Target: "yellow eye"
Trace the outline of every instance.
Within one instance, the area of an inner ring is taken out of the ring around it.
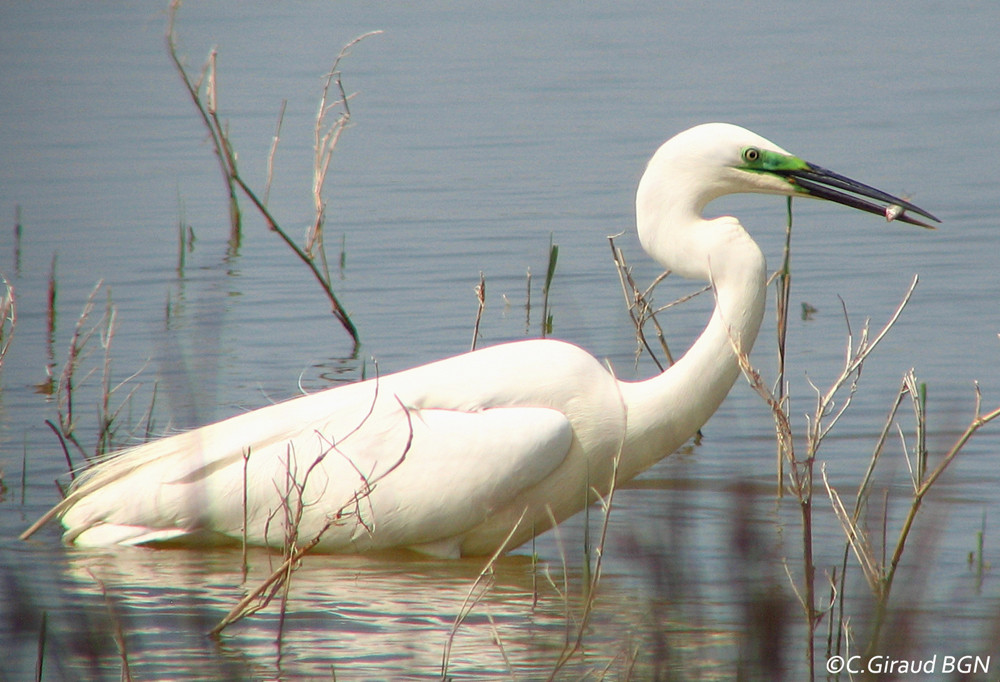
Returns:
[[[743,154],[742,155],[745,162],[751,163],[755,162],[759,160],[761,155],[760,150],[754,147],[748,147],[743,150]]]

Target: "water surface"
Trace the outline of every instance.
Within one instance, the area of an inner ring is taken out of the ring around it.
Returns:
[[[617,233],[640,282],[659,274],[633,238],[632,197],[645,160],[665,138],[695,123],[722,119],[749,127],[809,160],[914,199],[945,220],[939,231],[922,231],[820,203],[795,202],[793,308],[806,301],[818,312],[790,324],[789,379],[797,428],[814,401],[809,381],[828,386],[842,361],[846,329],[884,323],[917,273],[921,281],[899,324],[868,364],[852,407],[819,453],[832,481],[850,498],[906,369],[928,383],[932,457],[947,448],[971,417],[977,379],[987,408],[1000,403],[996,249],[1000,135],[996,7],[988,3],[830,4],[575,4],[571,11],[524,2],[502,5],[249,3],[182,7],[177,26],[182,51],[193,71],[217,48],[221,105],[246,175],[260,186],[281,100],[288,100],[269,205],[296,237],[313,218],[309,191],[313,118],[323,77],[343,43],[369,30],[385,31],[357,45],[342,66],[354,120],[337,149],[327,189],[328,240],[335,261],[343,238],[346,266],[337,286],[362,335],[357,356],[307,272],[245,206],[245,238],[236,252],[227,245],[227,209],[215,159],[163,47],[167,7],[9,3],[0,10],[0,232],[0,270],[17,289],[18,329],[0,376],[0,461],[7,489],[0,506],[0,551],[8,588],[0,600],[10,679],[33,670],[42,611],[48,614],[48,670],[53,677],[117,677],[122,660],[104,628],[119,622],[137,678],[329,676],[345,678],[437,677],[449,633],[482,563],[310,557],[294,580],[280,648],[276,606],[237,626],[216,644],[203,635],[242,592],[237,559],[230,553],[88,552],[62,548],[53,528],[26,545],[15,536],[59,498],[53,479],[65,477],[66,461],[45,420],[56,418],[56,401],[38,391],[52,362],[59,373],[77,316],[98,280],[97,310],[111,297],[118,315],[111,356],[118,381],[143,368],[124,420],[139,423],[156,385],[155,431],[194,426],[368,372],[397,370],[466,350],[471,340],[480,271],[488,281],[481,344],[539,334],[541,286],[550,238],[561,247],[551,302],[555,334],[612,361],[622,378],[650,376],[651,362],[633,363],[635,345],[605,236]],[[773,427],[765,405],[741,381],[709,424],[702,443],[666,460],[617,496],[593,625],[567,676],[648,677],[658,665],[705,678],[733,676],[752,595],[776,591],[787,604],[794,600],[780,557],[800,574],[795,505],[775,500]],[[998,589],[994,574],[967,562],[983,530],[985,562],[995,564],[999,431],[992,428],[972,443],[924,504],[896,597],[919,615],[905,621],[913,655],[994,654]],[[567,631],[561,559],[578,594],[583,516],[499,563],[495,588],[458,631],[448,669],[457,676],[530,678],[552,669]],[[782,250],[783,200],[734,196],[716,208],[737,213],[776,266]],[[827,573],[843,559],[843,535],[820,494],[816,514],[818,571]],[[711,301],[703,297],[666,317],[675,349],[690,343],[706,320]],[[879,487],[889,490],[891,523],[899,523],[907,493],[907,470],[896,444]],[[790,627],[779,639],[791,680],[801,677],[803,637],[792,605]],[[97,379],[79,389],[77,414],[83,439],[93,438]],[[753,360],[773,378],[774,336],[764,330]],[[46,296],[54,258],[57,287],[55,338],[46,331]],[[178,269],[178,222],[191,226],[197,241]],[[851,602],[863,623],[866,587],[852,567]],[[760,555],[741,554],[733,533],[751,533]],[[662,303],[692,288],[670,280],[656,294]],[[527,330],[524,307],[529,268],[534,306]],[[253,555],[251,579],[267,573],[268,557]],[[23,235],[14,241],[17,206]]]

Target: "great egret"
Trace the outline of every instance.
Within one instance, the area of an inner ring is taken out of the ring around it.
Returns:
[[[652,157],[637,189],[636,214],[639,238],[645,250],[667,269],[714,285],[716,307],[706,328],[680,361],[656,377],[636,382],[618,381],[602,363],[578,347],[558,340],[525,340],[490,347],[385,376],[296,398],[127,450],[95,465],[78,478],[66,498],[21,537],[58,515],[65,526],[65,541],[84,545],[201,543],[215,540],[281,547],[291,526],[302,543],[319,536],[315,551],[351,553],[402,547],[444,557],[488,554],[503,546],[511,549],[572,515],[610,487],[616,457],[618,482],[629,480],[681,446],[710,418],[739,376],[737,349],[748,353],[758,333],[765,304],[766,263],[760,249],[734,217],[702,218],[707,203],[725,194],[747,192],[821,198],[926,227],[906,211],[937,221],[931,214],[906,201],[801,160],[758,135],[732,124],[712,123],[691,128],[664,143]]]

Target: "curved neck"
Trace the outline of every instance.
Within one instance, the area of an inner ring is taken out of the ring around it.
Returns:
[[[660,375],[644,381],[622,383],[621,388],[627,411],[626,451],[630,454],[629,461],[620,462],[620,480],[627,480],[675,450],[695,434],[720,405],[740,374],[737,349],[748,355],[758,335],[765,307],[766,262],[759,248],[734,218],[722,218],[703,222],[697,227],[698,240],[680,246],[689,252],[701,252],[708,279],[713,285],[716,305],[708,325],[684,356]]]

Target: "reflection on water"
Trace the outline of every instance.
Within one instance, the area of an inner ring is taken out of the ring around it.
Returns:
[[[228,627],[216,641],[206,635],[241,597],[271,574],[280,557],[251,549],[244,579],[239,549],[182,550],[58,548],[51,531],[21,552],[47,566],[38,575],[19,578],[31,619],[21,624],[26,639],[39,633],[38,613],[50,612],[46,667],[59,668],[68,676],[114,677],[126,662],[134,679],[299,679],[306,677],[349,679],[438,679],[445,659],[448,673],[456,679],[546,679],[579,638],[579,649],[558,672],[557,679],[732,679],[734,666],[763,674],[797,667],[793,645],[798,611],[777,586],[784,577],[772,551],[771,527],[759,504],[769,496],[764,491],[716,489],[701,482],[672,479],[668,482],[647,481],[645,489],[673,493],[658,510],[647,510],[651,524],[635,525],[637,488],[621,489],[606,549],[609,557],[592,603],[586,599],[583,550],[587,544],[577,519],[542,539],[537,549],[544,559],[521,554],[504,557],[479,581],[484,559],[443,561],[407,554],[354,557],[308,555],[293,575],[283,610],[280,595],[261,611]],[[721,509],[744,522],[720,537],[713,518]],[[589,544],[594,567],[601,519],[592,514]],[[41,592],[45,584],[58,586],[57,594]]]
[[[473,588],[483,562],[466,560],[443,562],[406,558],[309,557],[293,575],[284,616],[277,597],[270,607],[228,628],[217,642],[204,635],[246,590],[267,576],[275,557],[254,551],[245,584],[238,569],[240,553],[129,549],[108,552],[70,552],[63,586],[68,600],[95,609],[105,603],[110,616],[90,620],[91,627],[121,629],[130,671],[138,680],[177,675],[247,677],[268,679],[335,676],[339,679],[433,679],[440,676],[447,650],[447,673],[453,677],[543,679],[552,672],[560,655],[574,638],[581,622],[580,576],[556,566],[535,566],[528,556],[508,557],[494,564],[488,592]],[[585,632],[585,652],[562,670],[568,680],[606,672],[614,677],[628,677],[627,671],[649,671],[653,663],[644,647],[648,603],[640,603],[611,587],[609,595],[598,597]],[[671,631],[673,651],[708,675],[718,655],[732,649],[734,635],[678,623],[657,623]],[[60,664],[70,672],[78,665],[94,665],[109,674],[122,666],[121,655],[102,639],[100,649],[85,653],[97,659],[64,657]],[[142,646],[143,641],[171,640],[171,647]],[[458,614],[465,614],[456,630]]]
[[[281,593],[262,610],[228,627],[217,640],[207,634],[244,595],[271,574],[280,556],[251,549],[245,578],[239,549],[62,548],[52,528],[31,543],[7,546],[2,555],[4,566],[35,566],[34,571],[5,572],[8,588],[0,625],[5,641],[18,642],[25,652],[36,650],[43,613],[48,614],[45,667],[71,679],[117,677],[126,662],[134,679],[299,679],[306,677],[349,679],[438,679],[446,658],[448,674],[457,678],[546,679],[581,632],[580,647],[560,671],[557,679],[732,679],[736,669],[755,679],[800,679],[804,654],[802,612],[788,586],[786,571],[801,582],[796,505],[790,500],[775,508],[772,481],[759,477],[750,486],[725,478],[689,477],[685,471],[702,465],[699,448],[680,455],[666,478],[647,477],[617,491],[596,595],[588,612],[584,551],[591,546],[590,565],[595,566],[600,514],[580,515],[538,541],[536,559],[523,553],[498,560],[484,582],[478,582],[484,559],[444,561],[406,554],[353,557],[308,555],[293,575],[283,610]],[[940,510],[930,509],[913,541],[915,561],[900,575],[887,652],[909,653],[932,649],[940,637],[939,624],[957,609],[969,623],[949,634],[949,651],[989,652],[990,630],[998,624],[993,600],[984,599],[982,577],[951,549],[955,539],[940,536]],[[815,527],[817,564],[828,576],[841,562],[845,549],[842,532],[821,514]],[[846,585],[852,636],[862,643],[873,611],[866,586],[856,575]],[[941,560],[959,573],[942,582],[927,570]],[[954,515],[979,506],[956,499],[945,512]],[[27,674],[34,659],[26,655],[10,670]],[[906,499],[902,485],[891,496]]]
[[[240,252],[229,249],[225,200],[214,159],[162,47],[165,4],[98,5],[39,2],[0,5],[0,269],[18,292],[18,326],[0,378],[0,466],[7,489],[0,502],[0,652],[0,680],[31,678],[45,613],[47,678],[118,679],[123,662],[113,634],[117,622],[136,679],[437,678],[448,636],[482,565],[407,559],[308,557],[292,581],[284,624],[276,603],[226,631],[217,642],[205,636],[245,590],[232,552],[85,552],[63,548],[52,528],[27,545],[14,538],[59,497],[52,481],[67,471],[62,449],[44,421],[55,418],[55,400],[35,391],[53,362],[61,362],[85,297],[102,277],[119,314],[112,351],[116,381],[144,366],[139,392],[121,422],[141,427],[157,381],[153,432],[198,424],[361,375],[398,370],[467,349],[477,306],[473,288],[485,272],[488,296],[482,345],[524,336],[525,271],[533,271],[537,301],[550,238],[561,246],[552,298],[555,334],[612,360],[620,377],[649,375],[649,365],[633,363],[634,342],[605,239],[616,232],[640,283],[660,272],[637,252],[630,205],[643,162],[667,136],[701,121],[726,120],[745,125],[816,162],[913,197],[945,220],[940,230],[916,232],[796,201],[792,304],[808,303],[816,312],[789,327],[789,379],[795,419],[812,408],[813,392],[839,370],[845,338],[844,302],[853,330],[887,319],[915,272],[922,281],[897,327],[866,367],[860,392],[819,455],[842,495],[856,491],[902,373],[912,366],[928,385],[931,457],[939,456],[969,420],[978,379],[988,408],[999,401],[996,149],[1000,142],[996,3],[813,3],[807,12],[747,3],[588,3],[567,11],[543,4],[373,3],[185,5],[177,25],[182,50],[195,68],[212,45],[218,46],[222,105],[248,177],[262,178],[281,100],[289,99],[270,204],[292,232],[308,223],[312,132],[320,77],[344,42],[374,28],[386,33],[356,50],[344,68],[355,121],[334,158],[327,215],[331,243],[343,235],[347,263],[338,286],[366,345],[356,358],[306,272],[250,219]],[[762,667],[780,657],[791,679],[802,679],[802,618],[786,571],[801,585],[798,510],[775,497],[773,425],[760,400],[740,383],[706,427],[702,444],[667,460],[616,496],[601,584],[581,649],[562,677],[730,679],[741,664]],[[896,585],[900,652],[919,656],[997,653],[1000,442],[994,430],[972,444],[924,503]],[[581,622],[583,520],[577,517],[537,542],[538,563],[512,556],[497,563],[495,584],[454,636],[448,670],[458,677],[544,678]],[[871,529],[898,528],[911,486],[897,445],[865,517]],[[734,199],[717,208],[740,216],[774,265],[782,250],[783,201]],[[844,563],[844,534],[824,500],[818,500],[814,533],[820,584]],[[710,300],[665,314],[672,348],[679,349],[702,329]],[[849,554],[852,626],[860,641],[872,602]],[[92,430],[98,398],[84,386],[77,395],[78,428]],[[754,359],[766,373],[773,364],[773,334],[763,331]],[[56,255],[55,329],[47,327],[48,274]],[[198,237],[178,269],[178,221]],[[659,305],[690,289],[670,278],[657,293]],[[248,585],[267,573],[268,555],[253,554]],[[102,351],[86,358],[100,377]]]
[[[558,673],[557,679],[732,679],[737,669],[749,679],[800,679],[804,654],[802,610],[787,588],[787,570],[800,581],[794,504],[785,505],[776,524],[770,483],[747,485],[674,477],[620,489],[605,552],[604,573],[592,604],[585,598],[582,527],[571,522],[537,548],[547,559],[517,554],[500,559],[480,582],[484,559],[444,561],[406,554],[353,557],[308,555],[293,575],[284,608],[281,591],[264,609],[228,627],[217,640],[207,634],[247,591],[261,583],[281,561],[277,555],[251,549],[247,576],[242,575],[240,550],[44,549],[53,561],[55,577],[22,578],[26,594],[39,598],[38,584],[57,585],[59,592],[25,608],[34,618],[24,627],[37,638],[39,612],[51,609],[47,666],[57,667],[73,678],[83,671],[113,678],[126,662],[134,678],[297,679],[308,677],[347,679],[438,679],[446,659],[447,673],[457,679],[546,679],[580,634],[580,647]],[[940,638],[938,622],[957,607],[976,624],[949,635],[949,652],[985,651],[997,615],[969,580],[942,604],[922,562],[941,555],[943,546],[933,532],[914,537],[919,561],[902,575],[885,653],[910,656]],[[852,647],[863,641],[873,611],[865,584],[852,579],[847,583]],[[831,546],[817,545],[817,562],[826,572],[838,564],[846,546],[836,539]],[[659,493],[656,508],[645,508],[646,522],[634,521],[652,492]],[[838,531],[818,526],[817,536],[837,539]],[[600,519],[591,518],[591,542],[596,542]],[[826,619],[818,657],[825,657]],[[725,519],[727,532],[718,533],[719,519]]]

